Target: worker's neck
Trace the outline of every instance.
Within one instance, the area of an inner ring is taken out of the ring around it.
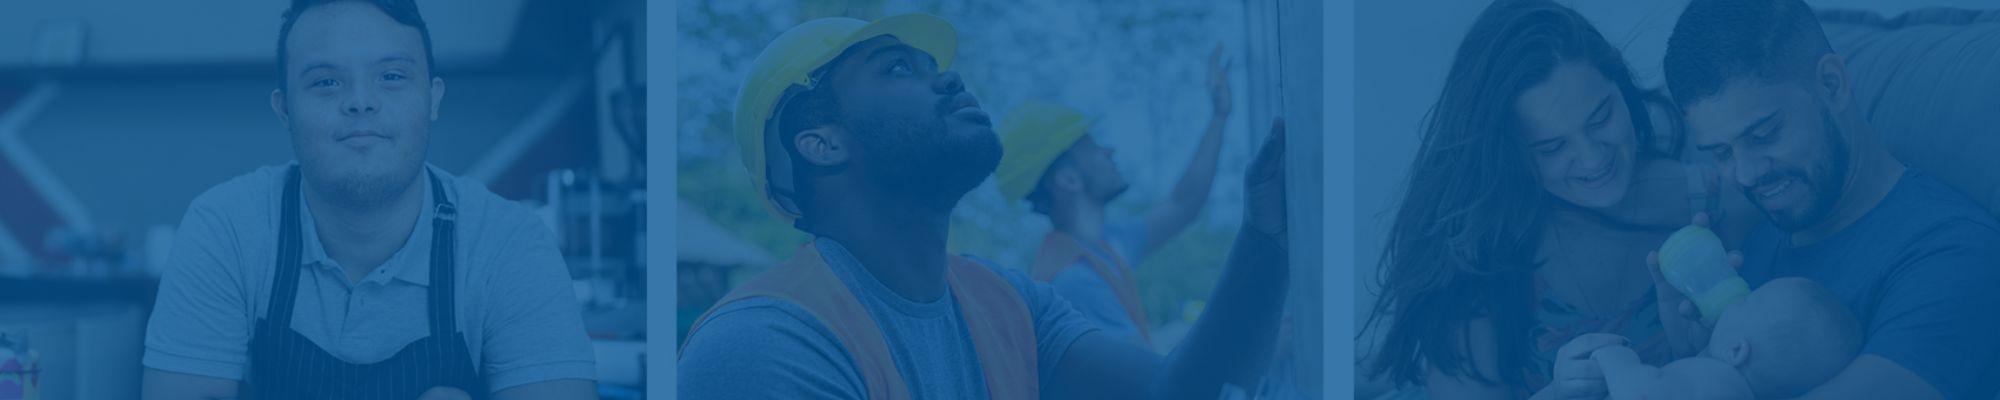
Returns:
[[[1106,223],[1105,204],[1080,198],[1070,198],[1056,203],[1050,208],[1049,216],[1053,229],[1086,242],[1094,242],[1105,237]]]
[[[369,204],[353,204],[334,200],[312,185],[306,185],[305,196],[320,242],[327,255],[343,267],[350,283],[357,282],[385,262],[407,242],[421,213],[425,180],[420,172],[400,193],[380,202]]]
[[[899,295],[914,302],[930,302],[945,295],[947,259],[946,246],[951,206],[928,205],[902,196],[869,195],[853,193],[830,193],[814,198],[813,212],[809,212],[813,234],[832,239],[841,244],[874,278]]]

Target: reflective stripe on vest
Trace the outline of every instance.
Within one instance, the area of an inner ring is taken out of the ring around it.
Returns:
[[[696,320],[686,337],[692,338],[713,312],[732,302],[755,297],[771,297],[786,301],[803,309],[828,328],[852,360],[870,399],[906,400],[912,398],[907,385],[894,362],[891,349],[875,320],[821,257],[815,246],[808,244],[800,247],[792,258],[760,274],[730,292]],[[978,358],[990,398],[998,400],[1038,398],[1039,393],[1033,320],[1024,302],[1012,285],[986,267],[961,257],[951,256],[947,276],[950,292],[956,302]]]
[[[1032,276],[1036,281],[1051,282],[1062,271],[1080,259],[1086,262],[1112,290],[1140,335],[1147,342],[1151,341],[1145,312],[1139,298],[1136,282],[1132,276],[1133,269],[1106,244],[1099,243],[1111,258],[1107,260],[1082,247],[1081,242],[1074,237],[1060,232],[1051,232],[1046,235],[1033,265]],[[1114,275],[1112,268],[1117,268],[1124,273]]]

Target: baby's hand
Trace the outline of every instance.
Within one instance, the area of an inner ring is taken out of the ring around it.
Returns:
[[[1590,359],[1599,364],[1601,369],[1608,365],[1624,365],[1641,363],[1640,358],[1633,349],[1623,346],[1612,346],[1600,348],[1592,352]]]

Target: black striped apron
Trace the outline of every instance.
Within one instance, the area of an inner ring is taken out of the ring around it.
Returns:
[[[342,361],[291,329],[302,251],[299,208],[299,171],[295,165],[288,171],[285,185],[277,266],[266,315],[257,322],[251,345],[251,368],[247,390],[252,399],[414,399],[433,387],[456,387],[479,399],[487,398],[482,378],[476,373],[462,335],[455,326],[453,258],[455,235],[455,210],[438,178],[429,176],[436,205],[431,254],[430,283],[428,294],[429,336],[405,346],[391,358],[374,364],[352,364]]]

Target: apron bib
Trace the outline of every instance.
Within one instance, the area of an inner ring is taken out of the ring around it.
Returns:
[[[430,178],[436,205],[432,243],[428,298],[429,336],[407,345],[387,360],[371,364],[348,364],[322,349],[291,328],[302,250],[299,208],[299,170],[295,165],[288,171],[285,184],[277,267],[265,316],[257,321],[251,345],[251,367],[247,389],[251,399],[414,399],[433,387],[455,387],[480,400],[488,397],[482,379],[475,371],[463,336],[455,326],[454,273],[455,209],[444,194],[444,186],[433,174]]]

